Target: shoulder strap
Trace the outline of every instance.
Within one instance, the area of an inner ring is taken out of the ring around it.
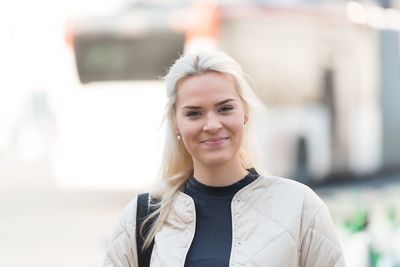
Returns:
[[[144,239],[140,233],[140,229],[142,224],[147,217],[153,210],[149,208],[149,193],[143,193],[138,195],[137,202],[136,230],[136,240],[138,260],[138,267],[150,267],[150,260],[154,244],[154,238],[151,243],[148,247],[143,250],[144,243]],[[145,238],[149,232],[149,227],[144,227],[144,232],[143,234]],[[152,204],[156,204],[159,200],[152,198],[151,199]],[[151,225],[154,220],[151,220],[151,223],[148,225]]]

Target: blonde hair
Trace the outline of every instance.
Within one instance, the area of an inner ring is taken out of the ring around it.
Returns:
[[[211,51],[194,54],[186,54],[176,60],[165,77],[166,86],[168,99],[166,109],[166,137],[162,162],[159,174],[160,178],[160,187],[152,193],[152,196],[162,199],[155,211],[149,215],[142,225],[139,233],[143,233],[144,226],[150,223],[152,219],[156,219],[150,227],[144,243],[144,247],[149,246],[155,235],[161,228],[166,219],[171,208],[171,204],[180,190],[187,180],[189,176],[193,174],[193,164],[191,156],[186,149],[183,142],[177,140],[174,128],[175,118],[176,91],[178,82],[189,77],[206,73],[211,71],[225,74],[231,76],[235,81],[237,90],[249,119],[247,123],[246,131],[240,152],[241,163],[243,167],[248,168],[255,167],[260,174],[266,173],[263,167],[265,163],[261,147],[255,141],[259,138],[250,135],[257,133],[254,128],[255,124],[256,114],[260,115],[265,118],[266,109],[262,103],[254,93],[246,79],[244,74],[239,64],[223,52]]]

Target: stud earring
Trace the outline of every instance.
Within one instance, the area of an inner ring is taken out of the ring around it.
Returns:
[[[181,140],[181,135],[179,133],[177,136],[178,141],[179,140]]]

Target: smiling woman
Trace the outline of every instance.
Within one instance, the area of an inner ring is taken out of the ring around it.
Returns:
[[[107,251],[104,266],[160,266],[217,267],[228,266],[341,267],[345,266],[341,249],[328,211],[325,205],[311,189],[295,181],[265,174],[248,142],[255,108],[262,106],[246,81],[240,67],[232,58],[221,52],[209,52],[183,56],[174,63],[166,77],[168,101],[167,108],[167,138],[165,145],[160,187],[151,194],[150,201],[143,201],[142,195],[133,199],[122,215]],[[153,196],[157,201],[151,201]]]
[[[174,127],[177,135],[181,136],[183,142],[187,150],[193,159],[194,171],[194,176],[201,182],[208,185],[219,186],[229,185],[239,180],[247,174],[246,168],[242,164],[238,153],[242,144],[244,129],[247,120],[247,116],[241,99],[236,89],[234,81],[231,77],[221,73],[215,72],[207,72],[203,74],[186,78],[179,83],[177,87],[176,118]]]

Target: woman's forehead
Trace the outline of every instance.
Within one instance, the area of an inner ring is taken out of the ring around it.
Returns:
[[[213,72],[206,72],[208,73],[192,76],[187,78],[179,83],[177,87],[177,102],[215,102],[222,101],[229,98],[232,99],[240,99],[233,78],[227,75],[219,73]]]

